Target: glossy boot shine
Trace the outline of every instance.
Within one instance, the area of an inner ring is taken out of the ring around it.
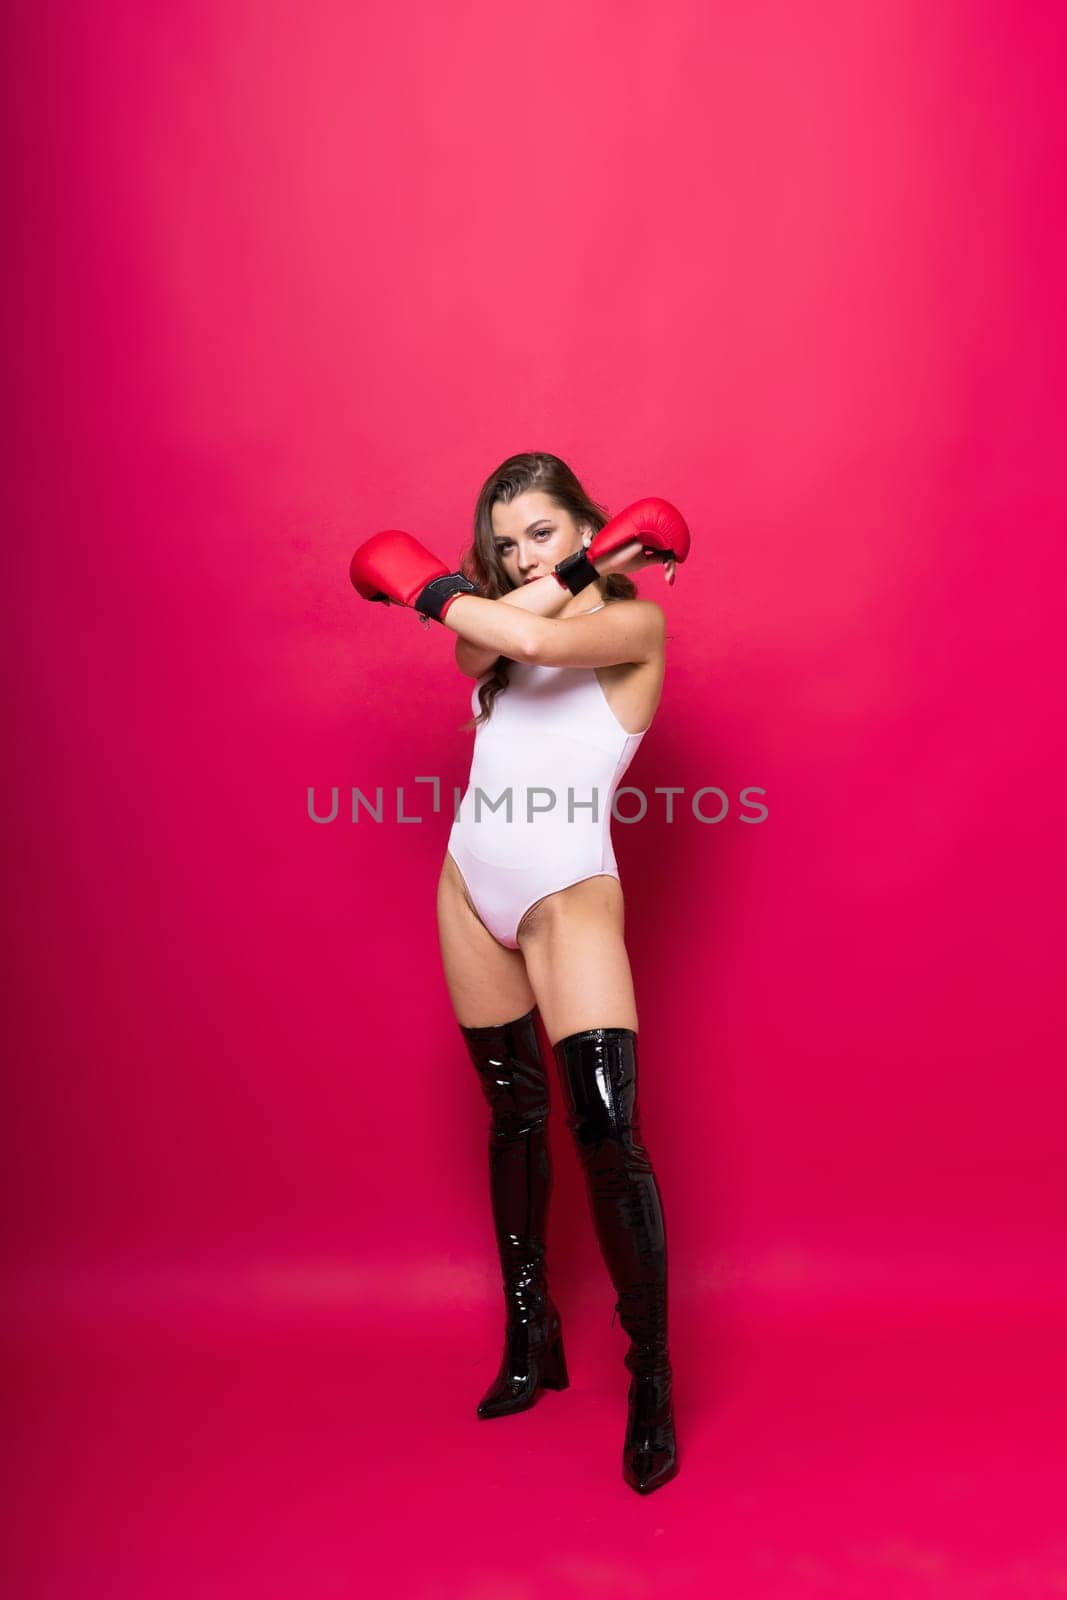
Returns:
[[[647,1495],[673,1478],[679,1470],[672,1406],[672,1371],[668,1347],[667,1286],[667,1247],[661,1202],[651,1160],[642,1143],[637,1095],[637,1038],[632,1029],[600,1028],[569,1035],[555,1044],[554,1053],[567,1109],[567,1122],[585,1172],[590,1203],[600,1248],[617,1293],[616,1311],[631,1342],[624,1362],[631,1374],[623,1455],[623,1479],[638,1492]]]
[[[548,1292],[545,1253],[547,1214],[552,1177],[547,1139],[548,1085],[535,1027],[536,1007],[522,1017],[497,1026],[460,1028],[491,1111],[488,1144],[490,1192],[506,1307],[504,1352],[498,1374],[476,1409],[482,1419],[514,1414],[533,1405],[541,1388],[566,1389],[568,1381],[559,1313]]]

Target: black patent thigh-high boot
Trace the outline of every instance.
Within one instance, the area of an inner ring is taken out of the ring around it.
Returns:
[[[667,1247],[661,1202],[651,1160],[641,1141],[637,1091],[636,1033],[629,1029],[603,1028],[574,1033],[555,1044],[554,1051],[568,1114],[568,1123],[584,1169],[598,1242],[618,1296],[615,1308],[631,1343],[624,1362],[631,1373],[622,1476],[638,1493],[648,1494],[670,1480],[679,1471],[672,1408],[672,1372],[668,1347],[667,1306]]]
[[[535,1028],[536,1007],[522,1017],[497,1026],[460,1028],[491,1111],[488,1145],[490,1194],[506,1304],[505,1347],[499,1372],[477,1408],[479,1418],[499,1417],[526,1409],[534,1403],[541,1387],[562,1390],[568,1386],[559,1312],[548,1294],[545,1249],[548,1204],[552,1178],[547,1138],[548,1086]]]

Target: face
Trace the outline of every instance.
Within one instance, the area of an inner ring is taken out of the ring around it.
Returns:
[[[491,511],[494,541],[505,571],[515,586],[551,574],[558,562],[590,542],[592,533],[579,527],[568,512],[555,505],[547,495],[538,491],[527,491],[508,503],[496,502]]]

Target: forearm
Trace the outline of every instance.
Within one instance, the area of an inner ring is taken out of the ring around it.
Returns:
[[[547,575],[508,592],[499,598],[499,602],[542,616],[555,617],[572,597],[569,590],[553,575]]]
[[[506,593],[491,603],[541,617],[556,617],[570,598],[570,592],[553,576],[547,575]],[[463,626],[454,629],[460,635],[456,648],[457,665],[469,675],[479,676],[488,671],[500,654],[518,660],[514,650],[492,644],[486,645],[469,632],[470,622],[466,621]],[[454,617],[459,599],[450,607],[444,625],[460,620]],[[522,636],[516,633],[512,637],[517,640]]]
[[[500,601],[461,593],[451,602],[441,622],[469,645],[495,658],[502,655],[514,660],[525,660],[533,645],[534,623],[527,608],[501,604]]]

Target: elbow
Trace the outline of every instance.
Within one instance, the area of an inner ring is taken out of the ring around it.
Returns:
[[[519,659],[523,662],[529,664],[544,664],[543,657],[543,651],[540,639],[534,634],[528,634],[523,636],[519,643]]]
[[[515,642],[515,658],[529,664],[543,664],[543,628],[536,626],[542,619],[531,616]]]

